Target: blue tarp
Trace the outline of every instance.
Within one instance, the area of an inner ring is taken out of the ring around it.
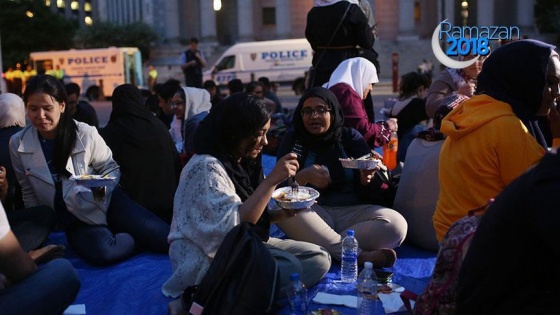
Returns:
[[[167,303],[172,300],[165,297],[161,292],[161,287],[171,274],[171,266],[168,256],[163,254],[143,253],[118,264],[106,267],[96,267],[88,264],[78,257],[70,248],[63,233],[52,233],[49,242],[67,245],[66,258],[70,260],[78,272],[82,281],[82,287],[74,304],[85,304],[87,313],[92,315],[153,314],[167,314]],[[436,253],[423,250],[406,244],[396,249],[398,256],[397,264],[391,269],[394,273],[393,282],[420,294],[431,274],[435,261]],[[310,299],[319,291],[323,292],[355,295],[355,290],[349,291],[343,287],[338,287],[332,284],[340,278],[340,268],[339,264],[333,264],[328,274],[321,283],[309,289],[309,295]],[[310,309],[315,310],[322,308],[335,309],[340,311],[344,314],[356,314],[354,309],[338,306],[317,304],[310,302]],[[288,309],[283,298],[284,306],[279,314],[288,314]],[[377,314],[385,314],[380,303]]]

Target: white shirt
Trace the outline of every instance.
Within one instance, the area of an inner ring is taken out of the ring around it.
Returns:
[[[1,203],[0,204],[0,239],[7,235],[10,230],[10,228],[5,211]]]

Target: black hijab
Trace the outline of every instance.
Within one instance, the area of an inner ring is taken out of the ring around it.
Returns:
[[[344,122],[342,109],[335,95],[328,89],[321,87],[313,87],[304,92],[295,110],[293,121],[294,129],[294,133],[296,141],[300,141],[302,145],[311,149],[318,149],[329,148],[340,143],[343,131],[343,124]],[[308,132],[304,125],[301,113],[305,100],[312,97],[316,97],[322,99],[331,111],[331,123],[329,129],[324,134],[318,135],[313,135]]]
[[[265,101],[255,96],[242,92],[231,95],[211,108],[210,112],[200,124],[195,135],[194,141],[195,153],[200,154],[208,154],[218,159],[223,165],[234,185],[237,193],[243,203],[251,195],[264,178],[260,154],[255,160],[244,155],[238,163],[239,147],[240,141],[249,137],[255,137],[271,117]],[[265,210],[256,225],[260,237],[265,241],[269,238],[270,220],[268,212]]]
[[[120,186],[133,199],[168,222],[170,222],[172,216],[173,200],[181,169],[181,165],[175,146],[165,125],[149,111],[144,104],[140,91],[134,85],[126,84],[117,87],[114,91],[112,97],[112,110],[108,124],[100,133],[112,151],[114,160],[119,164],[121,171]]]
[[[555,46],[534,40],[521,40],[512,42],[500,47],[493,52],[484,63],[482,70],[478,77],[477,94],[486,94],[511,106],[515,114],[525,125],[539,143],[546,148],[546,142],[538,125],[536,114],[541,105],[545,86],[547,71],[550,58]]]

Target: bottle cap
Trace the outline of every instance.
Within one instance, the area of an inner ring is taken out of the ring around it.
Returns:
[[[373,269],[373,263],[368,261],[364,263],[364,268],[369,269]]]
[[[300,279],[300,277],[298,273],[292,273],[290,276],[291,281],[295,281]]]
[[[347,230],[347,236],[352,236],[353,238],[354,234],[354,230]]]

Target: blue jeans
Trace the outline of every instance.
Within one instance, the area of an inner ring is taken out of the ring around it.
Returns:
[[[105,265],[115,263],[131,257],[139,251],[144,249],[164,253],[168,252],[169,246],[167,239],[169,232],[169,224],[133,200],[117,186],[112,194],[107,214],[108,225],[89,225],[77,220],[66,229],[66,234],[70,245],[77,254],[88,262],[97,265]]]
[[[62,259],[55,259],[39,267],[36,272],[25,279],[0,291],[0,313],[4,315],[21,314],[61,314],[74,300],[78,293],[81,283],[78,275],[68,260]]]

